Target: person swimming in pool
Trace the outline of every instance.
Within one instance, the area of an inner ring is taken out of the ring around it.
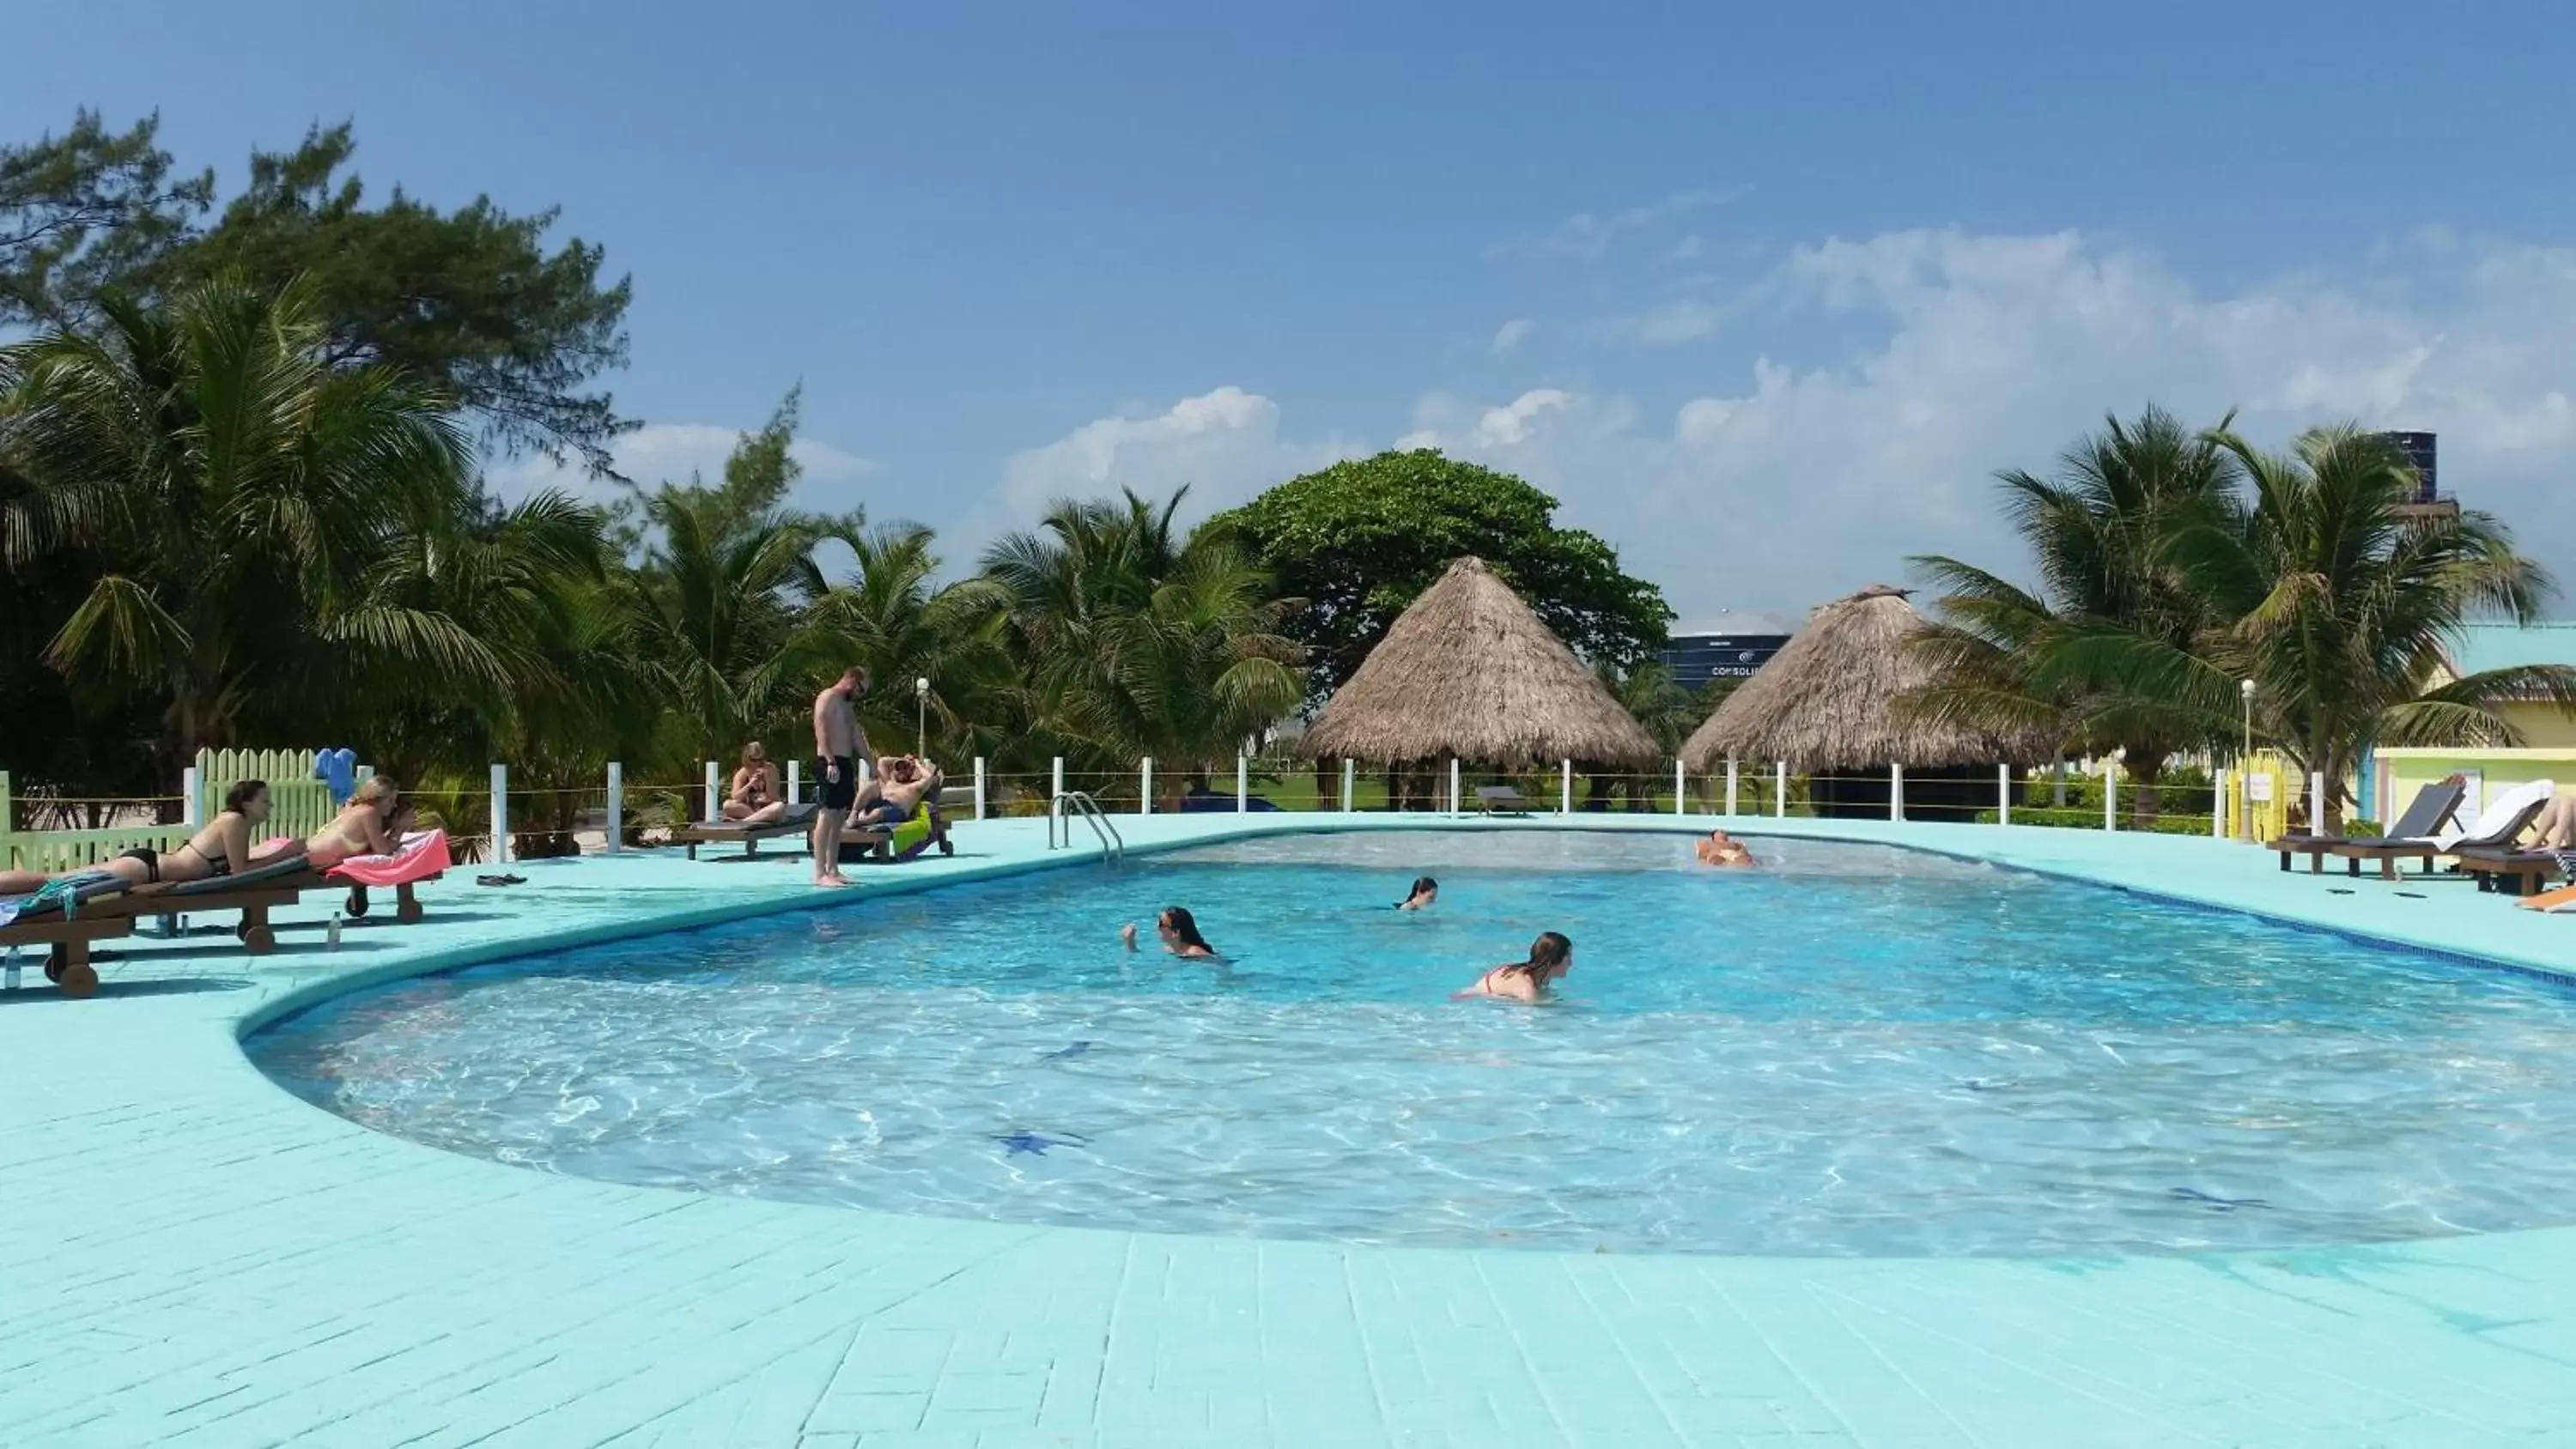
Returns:
[[[1730,836],[1722,829],[1714,829],[1707,838],[1696,843],[1696,856],[1701,863],[1717,867],[1740,868],[1756,866],[1758,863],[1744,844]]]
[[[1526,961],[1498,966],[1487,971],[1471,986],[1453,994],[1452,999],[1497,998],[1536,1004],[1551,999],[1550,985],[1570,972],[1572,957],[1571,941],[1560,932],[1543,932],[1533,941]]]
[[[1395,907],[1404,911],[1416,911],[1424,909],[1436,903],[1439,887],[1435,879],[1424,875],[1414,881],[1407,897]]]
[[[1191,913],[1182,906],[1165,907],[1158,915],[1156,922],[1157,932],[1166,950],[1172,955],[1188,959],[1224,960],[1222,956],[1202,936]],[[1138,927],[1130,921],[1122,927],[1120,935],[1128,951],[1138,951]]]

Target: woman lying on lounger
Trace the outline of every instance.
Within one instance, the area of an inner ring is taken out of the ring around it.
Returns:
[[[225,808],[181,846],[164,851],[139,846],[109,861],[49,875],[39,872],[0,872],[0,896],[21,895],[41,889],[47,880],[77,875],[110,874],[130,887],[163,882],[178,883],[240,873],[276,857],[282,850],[253,855],[253,828],[267,821],[271,804],[268,786],[262,780],[236,782],[226,793]]]
[[[327,870],[354,856],[392,854],[398,847],[398,838],[389,832],[388,823],[402,804],[399,790],[389,777],[379,774],[362,782],[332,822],[306,842],[307,856],[317,870]]]
[[[788,808],[781,795],[777,767],[766,759],[764,746],[757,740],[745,744],[739,766],[732,776],[721,813],[726,820],[748,824],[764,824],[780,819]]]

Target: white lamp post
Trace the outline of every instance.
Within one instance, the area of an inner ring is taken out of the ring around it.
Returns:
[[[917,733],[916,758],[926,758],[926,705],[930,684],[926,677],[916,677]]]

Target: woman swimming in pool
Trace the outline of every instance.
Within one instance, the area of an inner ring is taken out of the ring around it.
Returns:
[[[1453,994],[1453,1000],[1487,997],[1513,1000],[1536,1004],[1550,999],[1550,984],[1570,972],[1572,953],[1570,940],[1562,934],[1553,931],[1541,933],[1532,944],[1527,961],[1494,967],[1469,987]]]
[[[1714,829],[1709,836],[1696,844],[1696,856],[1701,863],[1721,867],[1753,867],[1758,863],[1744,844],[1730,836],[1722,829]]]
[[[1201,935],[1193,917],[1186,908],[1171,905],[1157,915],[1157,932],[1168,953],[1182,958],[1220,960],[1224,959]],[[1138,928],[1131,922],[1121,927],[1121,938],[1130,952],[1138,950]]]
[[[1439,887],[1435,879],[1425,876],[1415,880],[1406,899],[1396,904],[1397,909],[1407,911],[1418,911],[1436,903]]]

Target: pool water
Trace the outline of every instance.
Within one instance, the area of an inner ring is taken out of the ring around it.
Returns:
[[[1755,839],[1761,870],[1723,873],[1693,865],[1687,837],[1482,831],[1278,837],[1146,859],[1117,872],[1086,866],[559,954],[361,991],[273,1025],[247,1044],[261,1068],[312,1102],[372,1127],[452,1150],[589,1178],[899,1211],[1068,1225],[1422,1245],[1790,1255],[2108,1254],[2399,1239],[2576,1221],[2576,995],[2546,982],[2238,916],[1886,846]],[[1575,968],[1551,1007],[1448,998],[1548,928],[1572,937]],[[1231,965],[1177,961],[1152,948],[1153,911],[1187,904]],[[1391,909],[1416,873],[1441,879],[1439,905],[1419,915]],[[1115,930],[1141,924],[1147,952],[1125,953]]]

